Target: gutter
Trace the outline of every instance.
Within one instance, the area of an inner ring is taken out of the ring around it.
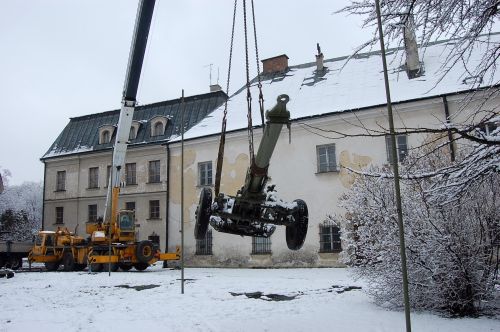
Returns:
[[[165,252],[168,252],[168,248],[169,242],[168,240],[169,236],[169,196],[170,190],[169,186],[170,182],[170,149],[168,144],[169,143],[165,144],[167,157],[167,170],[166,191],[166,206],[165,211],[166,209],[165,216]],[[167,268],[168,266],[168,261],[164,260],[166,261],[163,261],[163,268]]]
[[[47,169],[45,161],[42,160],[42,161],[44,165],[44,173],[43,184],[42,209],[42,215],[41,226],[41,230],[44,230],[44,225],[45,217],[44,219],[45,213],[45,206],[46,194],[45,196],[46,188],[46,173]]]

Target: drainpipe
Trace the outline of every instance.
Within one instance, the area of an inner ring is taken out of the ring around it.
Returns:
[[[447,130],[448,134],[451,161],[454,162],[455,160],[455,147],[453,143],[453,137],[452,133],[450,129]],[[442,96],[442,97],[444,108],[446,119],[446,123],[450,125],[450,115],[446,95]]]
[[[169,191],[170,177],[170,151],[168,143],[166,144],[167,164],[167,169],[166,190],[166,202],[165,223],[165,252],[168,252],[168,237],[169,233],[168,229],[169,223],[169,195],[170,189]],[[167,268],[168,266],[168,261],[163,261],[163,268]]]
[[[46,163],[43,159],[44,168],[43,187],[43,191],[42,196],[43,194],[42,201],[42,215],[41,226],[41,230],[44,230],[44,223],[45,217],[44,219],[45,206],[45,202],[46,194],[45,196],[46,184]]]

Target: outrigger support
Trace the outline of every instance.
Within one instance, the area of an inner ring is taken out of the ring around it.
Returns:
[[[290,112],[285,108],[289,100],[288,94],[278,96],[276,105],[266,113],[267,120],[264,133],[258,151],[247,172],[245,183],[235,196],[229,196],[221,193],[212,201],[212,192],[210,188],[203,188],[200,195],[200,201],[196,212],[195,239],[204,239],[209,223],[216,231],[244,236],[263,237],[269,237],[274,233],[277,224],[286,226],[286,240],[288,248],[292,250],[297,250],[301,248],[305,240],[308,226],[308,211],[306,203],[299,199],[291,203],[284,202],[275,195],[274,185],[267,186],[269,164],[283,125],[290,125]]]

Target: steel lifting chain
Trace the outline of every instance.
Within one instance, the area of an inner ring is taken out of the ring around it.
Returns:
[[[232,58],[234,35],[236,15],[237,1],[238,0],[234,0],[233,18],[232,23],[232,27],[230,47],[229,59],[227,81],[226,90],[227,98],[225,102],[223,116],[221,132],[217,163],[215,183],[215,197],[219,196],[220,188],[221,177],[223,162],[225,143],[225,139],[227,119],[227,110],[229,94],[230,81],[231,71]]]
[[[244,27],[245,49],[246,78],[247,98],[247,118],[248,124],[247,128],[249,147],[249,151],[250,163],[253,164],[254,158],[253,130],[252,117],[252,107],[251,102],[252,102],[250,78],[249,73],[249,67],[248,44],[247,27],[246,4],[246,0],[243,0],[243,7]]]
[[[262,91],[262,87],[260,69],[259,53],[258,48],[257,35],[255,17],[254,5],[254,1],[252,0],[251,0],[253,25],[254,35],[255,46],[256,60],[257,76],[258,80],[259,96],[259,106],[260,110],[261,120],[263,130],[263,132],[265,128],[264,113],[264,100]]]

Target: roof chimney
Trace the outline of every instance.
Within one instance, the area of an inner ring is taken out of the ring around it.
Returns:
[[[322,54],[321,49],[319,43],[317,43],[317,50],[318,54],[316,56],[316,61],[317,71],[323,71],[324,69],[324,62],[323,64],[324,57],[323,52]]]
[[[406,56],[406,69],[409,79],[413,79],[422,75],[423,71],[420,64],[418,52],[418,48],[416,40],[414,22],[413,15],[409,15],[405,23],[404,30],[404,41]]]
[[[222,89],[222,87],[218,84],[212,84],[214,85],[210,85],[210,92],[214,92],[221,91]]]
[[[288,68],[288,57],[285,53],[281,55],[262,60],[263,66],[263,74],[267,74],[285,72]]]

